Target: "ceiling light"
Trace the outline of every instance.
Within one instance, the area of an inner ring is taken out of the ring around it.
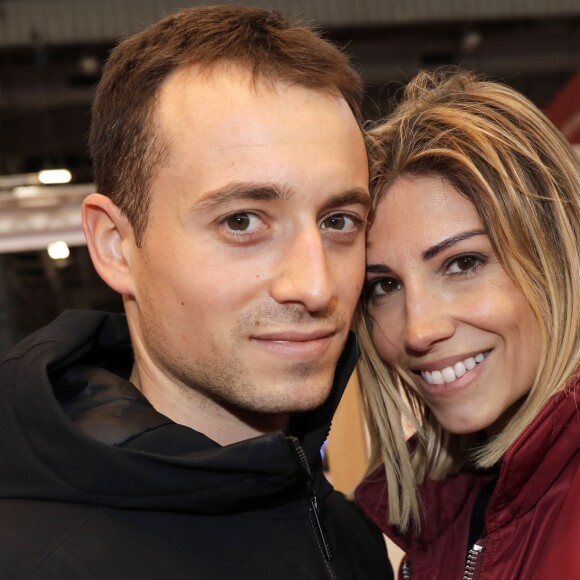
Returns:
[[[52,169],[48,170],[43,170],[38,173],[38,179],[40,183],[45,185],[52,184],[60,184],[69,183],[72,178],[71,172],[66,169]]]
[[[57,241],[48,244],[47,249],[49,256],[54,260],[61,260],[65,259],[69,257],[70,253],[69,247],[65,241]]]

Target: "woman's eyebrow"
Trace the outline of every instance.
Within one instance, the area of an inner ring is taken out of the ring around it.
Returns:
[[[424,261],[428,261],[444,250],[466,239],[480,235],[487,235],[484,230],[479,229],[477,230],[467,231],[450,237],[432,246],[423,252],[422,256]]]
[[[370,264],[366,266],[366,273],[387,274],[392,272],[392,270],[388,266],[381,264]]]

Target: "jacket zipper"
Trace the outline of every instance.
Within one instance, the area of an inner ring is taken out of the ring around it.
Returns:
[[[411,580],[412,578],[412,565],[411,561],[407,558],[405,558],[402,562],[400,570],[401,572],[401,576],[402,580]]]
[[[476,580],[478,576],[480,557],[482,556],[484,549],[484,542],[480,541],[479,543],[475,543],[468,552],[466,563],[464,571],[463,580]],[[412,562],[407,558],[405,558],[401,565],[400,571],[402,580],[412,580]]]
[[[317,496],[311,486],[310,482],[312,474],[309,464],[303,449],[296,438],[291,438],[298,458],[301,466],[308,476],[308,481],[306,485],[306,499],[308,503],[308,508],[311,523],[314,529],[315,534],[318,539],[319,546],[325,559],[328,571],[333,579],[336,577],[329,562],[334,559],[334,555],[332,549],[326,535],[318,506]]]
[[[468,553],[464,573],[463,580],[475,580],[478,576],[477,571],[478,573],[479,568],[478,564],[483,553],[484,547],[483,543],[481,540],[479,543],[475,543],[471,548]]]

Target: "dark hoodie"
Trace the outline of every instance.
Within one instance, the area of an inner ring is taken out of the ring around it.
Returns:
[[[331,397],[317,410],[293,416],[289,435],[274,433],[223,447],[196,431],[176,424],[154,410],[128,379],[134,361],[125,316],[83,311],[70,311],[19,344],[0,366],[0,580],[132,580],[205,580],[238,579],[259,580],[356,579],[392,578],[382,537],[350,501],[332,489],[322,473],[320,449],[328,433],[330,421],[357,359],[356,347],[351,337],[339,364]]]

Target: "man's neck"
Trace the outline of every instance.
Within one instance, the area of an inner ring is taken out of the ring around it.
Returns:
[[[289,420],[289,414],[272,414],[254,413],[237,409],[231,409],[215,401],[192,389],[169,382],[166,377],[140,369],[135,364],[130,378],[131,382],[138,388],[156,410],[178,424],[189,427],[205,435],[222,446],[235,443],[275,431],[287,431]]]

